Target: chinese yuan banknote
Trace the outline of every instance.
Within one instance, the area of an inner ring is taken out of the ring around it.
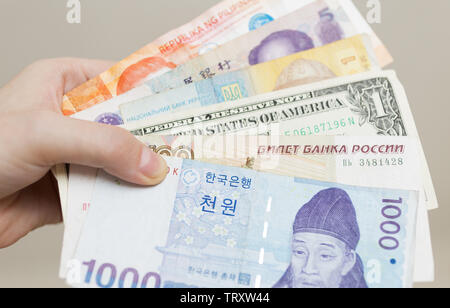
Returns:
[[[419,138],[414,119],[411,112],[406,94],[394,71],[376,71],[336,78],[309,85],[243,99],[232,104],[224,103],[172,114],[130,124],[128,128],[137,136],[156,135],[215,135],[236,133],[253,135],[260,134],[272,134],[288,136],[337,135],[343,134],[361,136],[407,136]],[[423,149],[421,149],[423,176],[428,208],[433,210],[439,207]]]
[[[121,61],[105,72],[70,92],[64,98],[62,108],[64,115],[70,115],[98,104],[129,91],[145,80],[172,69],[188,60],[259,27],[275,19],[285,15],[313,1],[311,0],[225,0],[209,10],[191,22],[164,35]]]
[[[188,62],[161,76],[153,78],[123,95],[113,98],[106,103],[97,105],[73,115],[79,119],[104,122],[109,124],[120,125],[124,123],[118,112],[121,104],[152,95],[166,90],[178,88],[190,83],[210,78],[228,72],[247,68],[251,65],[258,64],[313,48],[318,47],[343,39],[351,37],[359,33],[371,33],[358,22],[361,17],[359,13],[353,14],[354,10],[348,8],[345,1],[332,1],[316,1],[299,9],[260,28],[227,43],[210,52],[195,58]],[[376,46],[380,42],[370,34],[372,46]],[[285,82],[277,86],[289,86]],[[374,60],[373,63],[384,62]],[[289,79],[289,75],[283,76]],[[350,7],[354,4],[350,3]]]
[[[69,275],[71,285],[102,288],[195,287],[207,288],[218,287],[308,288],[312,287],[345,288],[412,287],[414,239],[419,194],[414,191],[350,186],[258,172],[251,170],[168,157],[169,175],[160,186],[148,188],[133,186],[100,172],[93,195],[93,202],[73,262],[78,275]]]
[[[193,159],[204,162],[245,168],[287,176],[292,176],[351,185],[360,185],[374,187],[385,187],[421,191],[417,224],[414,281],[421,282],[434,280],[434,267],[427,210],[423,194],[419,153],[416,139],[404,137],[369,137],[329,136],[301,137],[271,136],[243,136],[231,135],[227,136],[193,137],[148,136],[139,138],[157,153],[167,156]],[[79,166],[70,166],[70,183],[69,216],[66,226],[61,267],[61,277],[65,278],[67,273],[73,266],[73,258],[92,198],[97,170]]]
[[[371,54],[372,49],[368,37],[360,35],[323,46],[260,64],[241,70],[218,75],[210,79],[204,80],[169,91],[137,100],[120,106],[122,118],[127,123],[148,119],[155,116],[170,112],[176,112],[185,109],[205,106],[229,101],[233,101],[281,89],[317,82],[339,76],[349,75],[364,72],[377,67]]]
[[[353,16],[342,3],[342,1],[331,0],[327,1],[318,1],[269,24],[256,31],[240,37],[219,47],[213,51],[198,57],[182,65],[167,73],[148,81],[144,84],[150,87],[152,92],[156,93],[175,88],[194,82],[213,77],[220,73],[246,68],[250,65],[255,65],[306,50],[319,47],[340,40],[364,33],[364,28],[358,27],[357,16]],[[376,40],[371,40],[372,46],[376,46]],[[381,58],[379,63],[385,63]]]

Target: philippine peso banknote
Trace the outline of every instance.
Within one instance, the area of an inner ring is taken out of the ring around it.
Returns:
[[[168,158],[170,170],[167,180],[157,187],[143,188],[124,183],[101,172],[97,180],[93,201],[75,256],[77,274],[70,283],[75,286],[110,288],[137,287],[230,287],[301,288],[316,287],[333,288],[412,287],[414,238],[418,194],[413,191],[358,187],[261,173],[246,169],[202,163],[197,161]]]
[[[147,77],[149,84],[143,84],[119,96],[114,96],[104,104],[90,104],[90,108],[75,114],[75,117],[84,120],[104,122],[116,125],[123,124],[118,112],[120,104],[154,94],[164,89],[175,88],[188,82],[202,80],[211,76],[231,70],[243,69],[252,64],[277,58],[314,47],[318,47],[343,38],[347,38],[360,33],[366,33],[370,36],[379,64],[385,65],[392,62],[392,58],[383,45],[355,7],[352,2],[348,0],[313,1],[284,0],[289,1],[289,7],[297,6],[297,10],[293,9],[285,12],[290,14],[265,25],[249,33],[224,44],[213,52],[206,53],[189,61],[187,66],[180,65],[176,68],[174,73],[169,73],[154,83],[150,82],[158,76],[152,74]],[[249,55],[255,49],[265,53],[256,61],[249,61]],[[288,42],[292,40],[294,44],[291,48]],[[284,38],[283,33],[290,36]],[[306,6],[300,4],[312,3]],[[265,38],[271,38],[270,42]],[[293,1],[297,4],[290,4]],[[180,60],[177,64],[181,64]]]
[[[348,77],[341,77],[306,86],[290,89],[244,99],[231,104],[225,103],[214,105],[144,121],[129,124],[128,129],[138,136],[157,135],[214,135],[238,133],[245,134],[272,134],[289,136],[336,135],[343,134],[361,136],[407,136],[419,138],[417,130],[404,89],[393,71],[377,71],[359,74]],[[439,207],[425,156],[422,149],[422,158],[423,176],[428,208],[433,210]]]
[[[434,281],[434,261],[432,251],[428,215],[423,194],[419,152],[416,139],[404,137],[367,137],[331,136],[301,137],[271,136],[243,136],[231,135],[227,136],[194,137],[148,136],[139,138],[157,153],[168,156],[193,159],[205,162],[245,168],[287,176],[292,176],[351,185],[360,185],[374,187],[385,187],[421,191],[416,240],[414,280],[418,282]],[[73,259],[76,249],[92,199],[97,170],[80,166],[71,166],[69,188],[69,209],[65,232],[60,276],[65,279],[67,271],[74,266]]]
[[[203,53],[259,27],[275,19],[285,15],[313,1],[311,0],[225,0],[209,10],[189,23],[164,35],[121,61],[105,72],[70,92],[64,98],[62,108],[64,115],[70,115],[98,104],[129,91],[145,80],[167,71]]]
[[[376,47],[383,46],[376,37],[371,29],[360,22],[362,18],[351,2],[331,0],[332,1],[316,1],[243,36],[222,45],[213,51],[195,58],[167,73],[151,79],[145,83],[122,95],[114,98],[104,104],[100,104],[73,115],[78,119],[103,122],[108,124],[121,125],[123,121],[119,114],[119,105],[155,94],[170,89],[174,89],[196,81],[199,81],[231,71],[248,68],[250,65],[278,58],[315,47],[319,47],[329,43],[361,33],[369,33],[372,45]],[[380,59],[377,63],[386,63],[386,60]],[[256,57],[256,53],[262,55]]]
[[[361,35],[332,43],[318,48],[312,49],[260,64],[251,66],[246,69],[226,73],[169,91],[137,100],[120,106],[121,115],[125,123],[129,123],[148,119],[155,116],[170,112],[177,112],[185,109],[206,106],[229,101],[233,101],[286,88],[317,82],[339,76],[349,75],[364,72],[377,67],[368,37]]]

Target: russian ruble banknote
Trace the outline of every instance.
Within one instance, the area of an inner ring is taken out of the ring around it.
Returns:
[[[91,207],[73,261],[74,267],[68,277],[70,285],[102,288],[193,287],[209,288],[213,287],[300,288],[321,287],[325,288],[412,287],[416,217],[419,196],[416,191],[381,188],[366,188],[263,173],[252,170],[176,158],[167,158],[170,170],[167,178],[160,186],[144,188],[125,183],[102,172],[98,176]]]
[[[137,86],[143,81],[168,71],[183,63],[224,43],[258,28],[266,23],[285,15],[311,2],[313,0],[225,0],[189,23],[164,35],[116,64],[107,71],[70,92],[64,98],[62,108],[64,115],[71,115],[125,93]]]
[[[361,136],[408,136],[420,139],[406,94],[394,71],[375,71],[344,77],[340,77],[313,84],[252,97],[237,101],[232,104],[223,103],[154,118],[129,124],[128,129],[137,136],[158,135],[214,135],[239,133],[252,135],[263,134],[272,134],[289,136],[336,135],[343,134]],[[433,184],[424,153],[422,148],[421,152],[424,183],[428,209],[439,208]]]
[[[423,184],[421,174],[419,150],[415,139],[404,137],[379,137],[329,136],[302,137],[270,136],[231,136],[190,137],[184,136],[148,136],[139,138],[157,153],[167,156],[192,159],[204,162],[251,169],[286,176],[307,178],[321,181],[352,185],[360,185],[372,187],[385,187],[421,191],[416,240],[414,280],[418,282],[434,281],[434,261],[432,251],[428,218],[423,190]],[[92,202],[92,196],[98,171],[91,168],[73,165],[70,170],[68,219],[66,224],[60,274],[61,278],[66,278],[68,272],[78,264],[73,258]]]
[[[171,113],[194,108],[240,99],[291,87],[308,84],[340,76],[344,76],[359,73],[378,68],[372,50],[369,38],[363,34],[350,38],[334,42],[330,44],[260,64],[251,66],[245,69],[226,73],[159,94],[143,98],[120,106],[121,116],[125,123],[129,123],[144,120],[167,113]]]

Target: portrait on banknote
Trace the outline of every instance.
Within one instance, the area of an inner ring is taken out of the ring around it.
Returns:
[[[274,90],[278,91],[279,90],[286,89],[294,87],[321,81],[332,78],[337,77],[335,73],[329,68],[324,64],[318,61],[307,59],[299,59],[294,61],[286,67],[280,75],[277,80],[277,84]]]
[[[306,33],[294,30],[285,30],[277,32],[271,34],[261,42],[261,44],[254,48],[249,55],[249,64],[254,65],[266,62],[296,53],[314,48],[314,42]]]
[[[314,196],[312,200],[303,206],[297,213],[293,226],[292,257],[289,267],[274,287],[280,288],[367,288],[362,261],[355,251],[360,238],[359,226],[357,221],[355,209],[349,196],[344,190],[332,188],[320,192]]]

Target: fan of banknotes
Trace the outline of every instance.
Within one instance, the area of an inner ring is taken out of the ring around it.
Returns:
[[[288,288],[319,287],[348,288],[411,287],[414,282],[434,281],[434,266],[427,211],[438,208],[435,192],[406,94],[395,73],[380,69],[394,61],[386,48],[350,0],[225,0],[190,23],[166,34],[120,62],[108,71],[67,94],[63,103],[63,113],[74,118],[123,127],[155,151],[165,156],[169,167],[167,179],[160,186],[145,188],[125,183],[101,171],[79,166],[57,166],[53,170],[58,179],[65,227],[60,276],[74,287],[127,288],[165,287]]]

